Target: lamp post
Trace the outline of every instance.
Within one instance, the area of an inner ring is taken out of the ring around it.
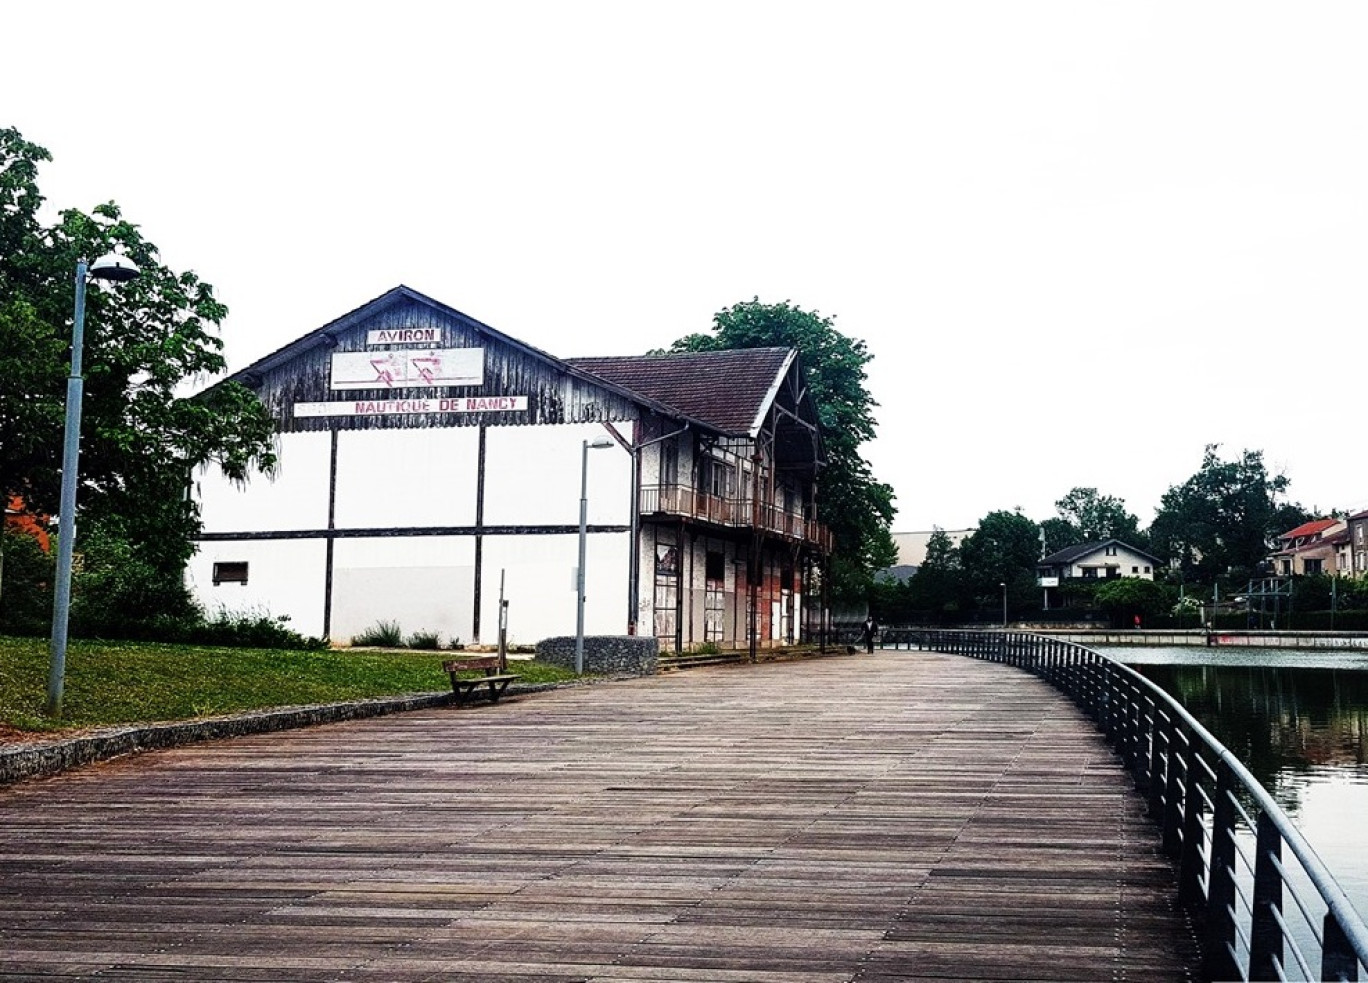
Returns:
[[[1008,621],[1008,605],[1007,584],[1005,581],[1000,583],[1002,590],[1002,624],[1004,631],[1007,627]]]
[[[80,430],[83,394],[82,361],[86,284],[89,279],[101,279],[113,282],[125,282],[138,276],[138,267],[125,258],[111,254],[99,259],[91,266],[83,258],[77,262],[75,277],[75,303],[71,343],[70,370],[67,382],[62,476],[59,506],[58,549],[50,649],[47,712],[50,717],[61,717],[67,644],[75,526],[74,519],[78,473]]]
[[[613,446],[613,441],[606,437],[600,437],[593,440],[583,440],[582,447],[581,490],[579,519],[578,562],[576,579],[577,589],[577,620],[575,658],[575,672],[580,675],[583,671],[584,636],[585,580],[587,517],[587,484],[588,450],[593,449],[605,449]]]

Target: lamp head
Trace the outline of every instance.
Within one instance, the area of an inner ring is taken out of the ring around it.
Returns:
[[[591,449],[603,449],[612,447],[614,442],[610,438],[604,437],[599,437],[587,442],[587,447]]]
[[[132,261],[125,257],[112,253],[104,256],[94,262],[89,268],[89,277],[116,282],[126,282],[137,277],[140,272],[138,268]]]

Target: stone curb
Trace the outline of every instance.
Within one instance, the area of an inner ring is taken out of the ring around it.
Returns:
[[[285,708],[200,720],[105,728],[78,737],[41,739],[0,750],[0,787],[28,778],[48,776],[70,769],[119,756],[175,747],[197,742],[380,716],[386,714],[453,705],[453,696],[449,691],[353,702]],[[510,686],[507,696],[543,691],[566,686],[588,685],[589,680],[564,683],[531,684]]]

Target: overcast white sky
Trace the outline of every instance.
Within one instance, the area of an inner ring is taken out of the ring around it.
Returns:
[[[53,208],[117,201],[175,268],[195,268],[232,309],[223,333],[235,369],[402,282],[537,347],[562,356],[638,353],[708,327],[717,309],[756,296],[836,315],[839,329],[868,343],[881,436],[867,450],[875,472],[897,491],[897,531],[970,526],[990,510],[1018,507],[1039,521],[1077,484],[1119,496],[1148,524],[1163,492],[1197,470],[1205,443],[1220,442],[1227,458],[1252,447],[1292,479],[1291,497],[1309,506],[1368,509],[1363,356],[1368,287],[1367,4],[1028,2],[541,3],[68,2],[6,5],[0,77],[0,120],[54,153],[40,180]]]

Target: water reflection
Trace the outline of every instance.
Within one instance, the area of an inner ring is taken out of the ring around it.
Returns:
[[[1362,655],[1271,650],[1217,651],[1179,648],[1142,650],[1117,647],[1098,650],[1130,665],[1174,697],[1240,759],[1298,826],[1362,913],[1368,910],[1368,829],[1361,819],[1368,814],[1368,660]]]

